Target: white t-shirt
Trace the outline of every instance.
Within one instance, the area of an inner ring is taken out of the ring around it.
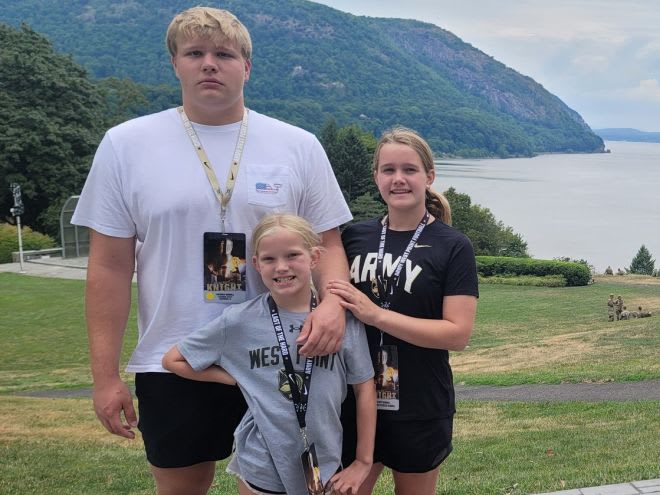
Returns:
[[[190,333],[219,315],[225,306],[221,303],[205,302],[203,296],[203,232],[220,232],[219,203],[175,108],[162,112],[131,120],[109,130],[100,144],[72,220],[74,224],[86,226],[108,236],[137,238],[136,254],[139,310],[138,319],[139,341],[127,367],[129,372],[162,372],[161,359],[164,353]],[[318,233],[332,229],[350,220],[351,216],[323,148],[313,134],[250,110],[246,142],[233,194],[227,210],[226,232],[245,232],[247,241],[247,297],[251,298],[266,290],[251,263],[250,241],[253,228],[265,214],[281,212],[295,213],[306,218]],[[223,126],[194,125],[224,192],[228,172],[240,126],[239,122]]]

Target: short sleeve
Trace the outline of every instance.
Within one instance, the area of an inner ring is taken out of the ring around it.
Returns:
[[[89,227],[103,234],[115,237],[133,237],[136,233],[136,227],[125,201],[123,182],[121,174],[121,164],[115,152],[110,134],[106,133],[97,150],[89,173],[72,219],[73,224]]]
[[[346,367],[346,379],[347,383],[352,385],[362,383],[374,377],[374,371],[369,350],[364,324],[351,315],[347,313],[347,322],[346,331],[342,347],[342,351]]]
[[[455,244],[448,262],[446,281],[444,296],[461,295],[468,295],[479,296],[478,287],[478,279],[476,265],[476,260],[473,247],[469,239],[465,236],[461,235]]]
[[[312,136],[312,141],[310,145],[306,160],[305,199],[300,212],[301,216],[308,219],[317,233],[328,231],[350,221],[353,218],[344,198],[324,149],[316,138]]]
[[[222,351],[225,344],[227,321],[226,315],[222,314],[203,327],[195,331],[176,345],[179,351],[194,370],[199,371],[205,369],[214,364],[221,364]]]

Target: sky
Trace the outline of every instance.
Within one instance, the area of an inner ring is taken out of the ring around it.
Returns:
[[[645,131],[660,132],[660,2],[654,0],[504,0],[313,0],[343,11],[358,15],[415,19],[431,23],[451,32],[463,40],[517,71],[531,77],[579,113],[591,128],[633,128]]]

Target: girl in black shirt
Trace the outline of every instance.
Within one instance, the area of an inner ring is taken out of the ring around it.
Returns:
[[[344,230],[342,237],[349,261],[352,285],[342,281],[331,281],[329,290],[343,298],[343,306],[365,323],[374,367],[378,401],[378,416],[373,468],[358,493],[370,494],[384,466],[392,469],[397,494],[434,494],[440,465],[452,450],[452,428],[455,409],[454,392],[448,350],[459,351],[465,348],[472,332],[476,313],[478,289],[474,251],[468,238],[452,227],[449,204],[445,198],[431,189],[435,176],[433,156],[429,145],[412,130],[396,128],[384,133],[376,149],[373,162],[374,179],[388,208],[386,217],[353,224]],[[343,409],[345,465],[352,461],[350,453],[355,451],[355,406],[350,392]]]

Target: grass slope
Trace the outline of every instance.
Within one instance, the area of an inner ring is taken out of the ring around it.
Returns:
[[[90,384],[83,312],[83,282],[0,274],[0,436],[0,493],[25,494],[153,494],[153,485],[139,439],[133,442],[108,435],[96,421],[89,398],[49,399],[9,396],[16,391],[86,386]],[[442,467],[437,493],[449,495],[516,495],[660,477],[660,430],[659,401],[582,403],[459,401],[455,424],[454,452]],[[660,308],[660,285],[658,279],[625,276],[598,279],[593,286],[567,289],[482,285],[477,324],[469,350],[451,355],[457,381],[468,383],[519,384],[659,378],[657,352],[660,334],[660,317],[608,323],[605,302],[609,293],[621,294],[631,308],[640,304],[657,315]],[[220,466],[211,494],[236,493],[233,478],[224,473],[224,464]],[[135,322],[132,314],[123,355],[124,362],[135,341]],[[375,493],[383,495],[394,493],[390,476],[382,477]]]

